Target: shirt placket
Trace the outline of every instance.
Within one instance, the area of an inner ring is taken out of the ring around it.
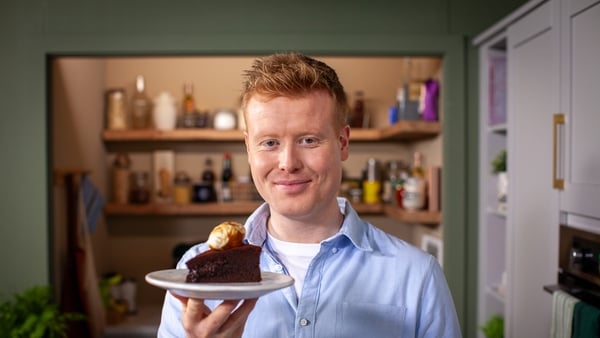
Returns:
[[[301,296],[298,302],[296,313],[295,332],[295,337],[300,338],[312,338],[316,337],[315,325],[317,320],[320,293],[322,284],[324,267],[331,254],[337,253],[337,249],[328,249],[329,245],[327,243],[323,243],[320,251],[310,264],[306,274]]]

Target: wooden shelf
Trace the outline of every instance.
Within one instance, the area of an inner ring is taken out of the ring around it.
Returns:
[[[107,216],[201,216],[217,215],[247,216],[255,210],[262,202],[255,202],[208,203],[200,203],[184,205],[168,204],[108,204],[104,206],[104,211]],[[357,212],[363,215],[387,215],[401,222],[427,224],[436,224],[440,223],[441,216],[439,212],[417,211],[409,211],[400,209],[392,206],[381,204],[365,204],[352,204]]]
[[[104,208],[105,214],[111,216],[135,216],[150,215],[154,216],[161,215],[167,216],[186,215],[197,215],[201,216],[218,215],[247,216],[259,206],[262,202],[257,201],[255,202],[207,203],[197,203],[184,205],[170,204],[107,204]]]
[[[425,210],[409,210],[401,209],[397,207],[389,205],[385,205],[384,209],[384,213],[388,216],[393,218],[401,222],[410,223],[414,223],[432,225],[438,225],[441,221],[441,212],[432,212]]]
[[[192,129],[177,129],[168,131],[149,129],[142,130],[107,130],[103,131],[102,137],[105,142],[154,142],[158,141],[169,142],[204,141],[209,142],[240,141],[244,141],[243,130],[237,130]],[[441,131],[441,126],[440,122],[419,121],[402,121],[390,126],[379,129],[352,129],[350,134],[352,141],[361,141],[412,140],[427,138],[437,136]]]

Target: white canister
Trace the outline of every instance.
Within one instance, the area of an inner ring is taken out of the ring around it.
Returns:
[[[405,182],[403,186],[404,187],[403,196],[403,207],[408,210],[418,210],[424,208],[425,204],[425,182],[423,179],[415,177],[409,177]]]
[[[153,115],[154,125],[156,129],[163,130],[170,130],[175,129],[176,125],[177,115],[176,103],[174,97],[170,93],[166,92],[161,92],[154,100],[154,106]]]
[[[213,124],[214,129],[221,130],[230,130],[236,128],[237,117],[236,113],[230,110],[222,109],[224,110],[219,110],[215,113],[214,117]]]

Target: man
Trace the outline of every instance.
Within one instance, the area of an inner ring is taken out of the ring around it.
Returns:
[[[290,274],[295,280],[294,286],[268,294],[256,300],[215,302],[186,298],[167,292],[159,333],[160,337],[336,337],[461,337],[454,305],[441,269],[433,257],[361,220],[347,200],[337,197],[342,177],[342,163],[348,158],[350,129],[346,122],[348,109],[347,99],[335,71],[325,64],[309,57],[292,53],[273,55],[256,60],[246,75],[242,104],[246,122],[245,143],[253,179],[259,192],[266,202],[249,217],[245,225],[249,243],[262,246],[261,270]],[[189,250],[180,261],[180,266],[207,247],[203,243]]]

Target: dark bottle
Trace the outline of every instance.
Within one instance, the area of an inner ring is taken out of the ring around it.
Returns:
[[[228,201],[232,201],[233,197],[231,187],[231,182],[233,179],[233,175],[231,159],[231,153],[225,153],[224,156],[222,168],[221,183],[222,184],[221,189],[221,195],[224,202]]]
[[[209,183],[213,184],[215,180],[215,176],[213,168],[212,159],[208,157],[205,161],[205,166],[204,170],[202,174],[202,182]]]
[[[365,112],[364,95],[362,91],[357,91],[355,94],[355,99],[354,104],[352,108],[352,115],[351,117],[352,121],[351,126],[357,128],[361,128],[365,127]]]
[[[214,186],[215,176],[214,171],[212,167],[212,161],[209,157],[205,161],[205,167],[201,177],[201,182],[194,185],[193,190],[193,200],[200,203],[211,202],[216,201],[216,194]]]

